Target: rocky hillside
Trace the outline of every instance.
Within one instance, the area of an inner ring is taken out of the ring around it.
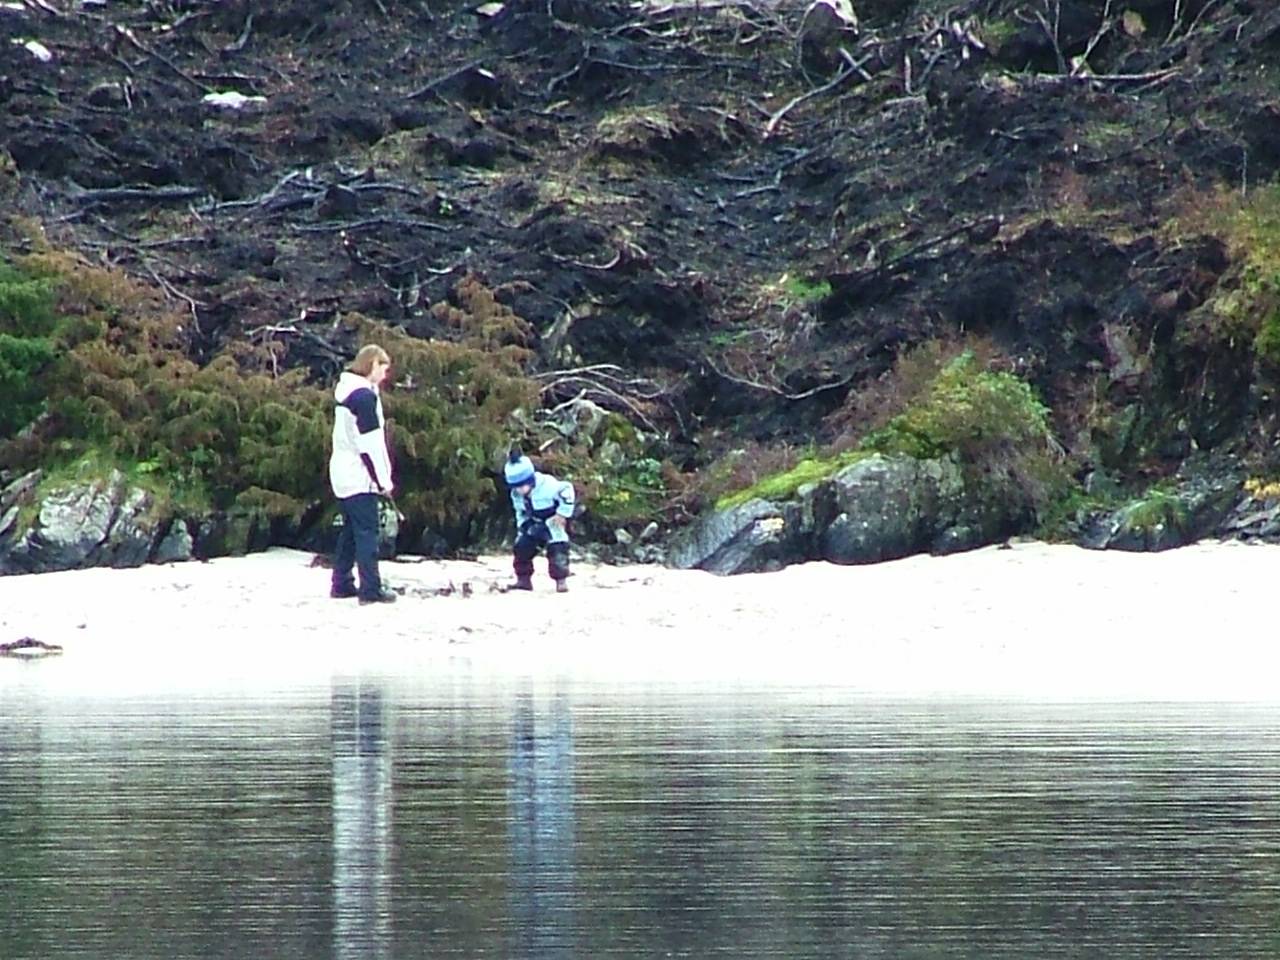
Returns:
[[[268,518],[247,538],[305,540],[324,486],[224,468],[265,453],[162,436],[114,445],[102,420],[72,415],[109,380],[151,381],[136,365],[104,365],[103,350],[180,355],[191,383],[220,370],[216,393],[253,379],[257,404],[282,381],[320,406],[278,426],[301,436],[289,468],[305,474],[325,415],[321,389],[362,337],[389,338],[416,359],[388,396],[389,413],[412,422],[398,442],[398,460],[422,489],[466,488],[433,514],[429,496],[410,503],[402,548],[471,546],[495,529],[490,479],[506,439],[519,438],[589,490],[583,535],[605,541],[753,500],[788,504],[872,454],[957,466],[965,537],[930,531],[871,557],[1037,531],[1120,545],[1162,545],[1221,529],[1271,536],[1278,524],[1266,498],[1277,472],[1274,386],[1280,366],[1280,98],[1280,10],[1250,0],[819,0],[514,0],[510,2],[25,0],[0,6],[0,190],[8,215],[2,240],[16,283],[49,281],[57,317],[96,317],[92,331],[43,330],[51,354],[24,367],[55,385],[29,401],[36,421],[0,432],[10,483],[43,465],[45,484],[83,458],[197,490],[189,514],[249,506]],[[14,544],[39,533],[38,494],[10,492],[0,504],[0,535]],[[133,284],[123,302],[83,304],[83,271]],[[824,553],[807,533],[805,544],[758,563]],[[505,380],[474,386],[492,354]],[[58,365],[74,353],[83,376],[64,378]],[[456,431],[447,450],[432,438],[443,421]],[[174,399],[140,416],[172,417]]]

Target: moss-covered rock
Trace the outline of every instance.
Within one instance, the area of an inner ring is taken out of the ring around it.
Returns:
[[[868,454],[821,480],[786,487],[792,495],[776,501],[758,498],[711,511],[676,537],[669,552],[669,562],[678,567],[704,569],[718,573],[750,572],[818,558],[845,565],[876,562],[923,552],[947,553],[988,543],[1010,532],[1005,512],[970,494],[961,468],[951,459],[920,460],[912,457]]]
[[[1241,478],[1233,472],[1221,472],[1187,478],[1179,483],[1152,488],[1140,496],[1129,499],[1114,509],[1096,513],[1084,526],[1078,542],[1089,548],[1134,551],[1159,551],[1186,545],[1208,536],[1228,532],[1229,520],[1242,495]]]

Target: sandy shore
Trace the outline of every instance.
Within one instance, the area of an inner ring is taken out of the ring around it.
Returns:
[[[1278,696],[1275,613],[1280,547],[1208,543],[1161,554],[1100,553],[1029,542],[943,558],[919,557],[859,568],[807,563],[778,573],[727,578],[662,568],[577,565],[570,594],[555,595],[539,564],[534,594],[496,592],[509,578],[508,558],[383,563],[384,578],[406,594],[394,605],[365,606],[327,598],[328,571],[311,567],[311,555],[283,549],[243,558],[125,570],[90,570],[0,579],[0,643],[27,636],[64,646],[65,655],[32,663],[0,659],[0,686],[33,683],[70,694],[129,696],[154,692],[277,689],[323,682],[338,672],[417,677],[461,670],[544,675],[565,674],[615,681],[719,682],[837,688],[879,695],[1089,699],[1274,701]]]

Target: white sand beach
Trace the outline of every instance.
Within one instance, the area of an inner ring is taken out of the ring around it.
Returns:
[[[96,569],[0,579],[0,644],[26,636],[65,648],[63,655],[32,662],[0,658],[0,685],[33,684],[70,695],[129,696],[158,692],[282,689],[348,673],[417,677],[461,669],[507,674],[572,675],[621,682],[711,682],[828,687],[879,696],[1145,700],[1274,701],[1280,687],[1274,606],[1280,590],[1280,546],[1208,543],[1159,554],[1099,553],[1068,546],[1026,543],[940,558],[922,556],[859,568],[810,563],[775,573],[724,578],[657,567],[576,564],[570,594],[555,595],[540,558],[533,594],[497,592],[510,578],[509,560],[383,562],[384,579],[405,593],[396,604],[364,606],[327,597],[328,570],[312,567],[312,555],[283,549],[241,558],[123,570]]]

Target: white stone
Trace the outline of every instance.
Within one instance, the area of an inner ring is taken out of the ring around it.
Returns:
[[[24,47],[30,54],[42,63],[50,63],[53,59],[53,53],[45,46],[38,41],[34,40],[27,40],[15,39],[13,42]]]
[[[224,91],[220,92],[207,94],[202,98],[204,103],[214,107],[239,110],[250,104],[261,104],[266,103],[266,98],[261,96],[248,96],[235,91]]]

